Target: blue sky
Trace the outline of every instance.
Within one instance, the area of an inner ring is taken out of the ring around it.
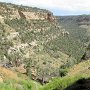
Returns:
[[[0,0],[2,2],[7,2],[22,5],[20,4],[32,7],[36,7],[44,9],[47,9],[53,12],[54,15],[77,15],[86,14],[90,14],[90,0]]]

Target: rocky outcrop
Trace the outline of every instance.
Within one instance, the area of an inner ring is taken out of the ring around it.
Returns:
[[[4,4],[2,5],[4,6],[0,6],[0,14],[4,16],[4,18],[8,19],[7,18],[7,16],[10,20],[15,19],[21,19],[19,18],[25,19],[29,21],[30,20],[46,20],[51,21],[51,22],[55,20],[55,16],[54,18],[53,13],[49,12],[51,11],[39,9],[35,9],[35,10],[34,12],[33,8],[32,8],[27,7],[29,8],[25,7],[23,10],[23,8],[19,8],[21,7],[16,5],[17,6],[8,5],[10,6],[8,6]],[[1,20],[1,16],[0,18]]]
[[[52,13],[49,13],[48,11],[47,16],[47,20],[51,22],[55,20],[55,18]]]
[[[25,16],[27,20],[33,19],[36,20],[45,20],[45,19],[49,21],[53,21],[55,18],[52,13],[48,12],[45,13],[41,12],[27,12],[23,11],[25,12],[22,11],[22,14],[20,11],[19,13],[22,18],[25,18]]]
[[[20,16],[22,19],[26,19],[26,17],[23,13],[22,11],[18,10],[18,12]]]
[[[18,10],[14,9],[12,10],[12,14],[10,14],[10,20],[15,19],[20,19],[21,18],[19,13]]]

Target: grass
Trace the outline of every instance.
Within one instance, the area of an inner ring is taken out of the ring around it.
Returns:
[[[8,80],[4,80],[4,82],[2,83],[0,83],[0,90],[42,90],[42,86],[38,83],[34,81],[30,80],[25,80],[23,79],[18,81],[10,79]]]
[[[43,89],[44,90],[63,90],[69,86],[73,83],[82,78],[81,76],[73,76],[75,77],[71,77],[57,78],[53,79],[50,83],[45,85]]]
[[[0,90],[24,90],[22,89],[27,90],[31,90],[31,86],[29,82],[24,80],[21,81],[22,83],[11,80],[7,80],[2,83],[0,83]]]
[[[89,70],[90,64],[90,60],[86,60],[88,61],[84,61],[78,64],[74,65],[75,66],[70,69],[68,74],[69,76],[71,75],[75,76],[73,75],[83,75],[87,77],[90,77],[90,68]]]

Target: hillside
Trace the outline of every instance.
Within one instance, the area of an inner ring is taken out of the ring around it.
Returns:
[[[44,86],[44,90],[89,90],[90,88],[90,60],[86,61],[85,61],[75,65],[71,68],[68,70],[68,74],[64,77],[62,78],[58,77],[60,78],[55,78],[50,81],[49,83]]]
[[[82,42],[88,44],[90,39],[90,29],[89,31],[90,25],[90,15],[80,15],[76,16],[63,16],[57,17],[59,22],[62,26],[63,27],[72,34],[70,35],[72,36],[78,40],[80,42]]]
[[[15,61],[16,61],[20,60],[26,67],[29,62],[29,66],[27,67],[33,68],[29,70],[32,72],[34,71],[34,76],[37,77],[42,77],[40,76],[35,76],[38,75],[42,75],[44,70],[48,72],[45,72],[45,76],[57,76],[59,75],[58,70],[60,66],[60,65],[65,64],[65,63],[73,58],[74,61],[78,62],[84,53],[85,49],[83,45],[83,43],[77,41],[72,37],[69,35],[65,34],[65,33],[62,27],[57,21],[56,17],[50,12],[49,11],[36,8],[32,8],[24,6],[19,6],[11,4],[1,3],[0,6],[1,9],[0,14],[1,12],[0,17],[1,21],[0,26],[1,27],[0,32],[1,41],[0,44],[0,55],[1,63],[4,64],[8,62],[8,61],[12,61],[14,66],[15,66]],[[43,66],[43,71],[42,69]]]
[[[74,65],[81,62],[82,58],[88,52],[86,52],[89,47],[89,40],[90,36],[89,31],[89,16],[72,16],[62,17],[64,16],[57,17],[53,15],[53,13],[47,10],[43,10],[43,9],[29,7],[20,5],[16,5],[8,3],[0,3],[0,62],[1,70],[5,68],[5,72],[8,68],[12,74],[14,71],[13,75],[9,75],[11,77],[10,78],[14,76],[14,72],[17,78],[18,78],[17,73],[22,76],[24,75],[30,79],[28,80],[35,80],[30,82],[34,82],[34,88],[37,84],[39,88],[40,87],[42,87],[37,83],[38,82],[42,84],[48,83],[51,79],[56,77],[60,77],[60,78],[67,75],[68,69],[72,67]],[[4,74],[8,75],[8,70],[6,74],[6,72]],[[27,85],[28,81],[25,81],[26,85]],[[90,54],[86,56],[89,58]],[[32,90],[36,90],[34,89],[36,88],[32,89]],[[36,82],[35,83],[34,81],[38,81]]]
[[[82,62],[73,66],[69,71],[68,75],[70,75],[74,76],[79,74],[80,75],[84,75],[88,77],[90,76],[90,60],[88,60],[83,62]]]
[[[5,69],[7,68],[0,67],[0,90],[39,90],[43,87],[38,83],[36,82],[31,80],[26,76],[21,74],[21,76],[19,73],[9,70],[11,69]]]
[[[57,38],[58,31],[59,32],[61,32],[61,30],[59,26],[57,25],[55,19],[54,21],[54,17],[51,12],[48,11],[35,8],[26,7],[22,6],[17,6],[17,5],[1,3],[0,6],[1,10],[0,13],[1,20],[0,27],[0,41],[1,39],[0,46],[0,59],[1,65],[7,65],[8,63],[12,63],[12,65],[10,66],[5,66],[7,67],[11,67],[11,66],[15,67],[20,66],[16,63],[22,63],[27,68],[27,72],[23,72],[21,73],[26,73],[32,78],[36,80],[37,79],[43,79],[41,78],[46,77],[49,79],[51,78],[50,75],[54,76],[58,76],[58,69],[60,65],[67,61],[68,55],[60,51],[58,51],[54,57],[54,53],[55,53],[52,49],[51,53],[47,51],[47,47],[46,46],[52,39]],[[58,55],[56,55],[58,54],[61,56],[57,58]],[[45,74],[43,74],[44,72],[45,70]],[[34,16],[35,15],[35,17],[31,17]],[[64,61],[61,60],[65,59],[64,60]],[[19,70],[20,72],[22,71],[20,70]],[[31,74],[32,76],[32,77],[30,76]],[[30,75],[28,74],[31,73]],[[32,15],[33,13],[34,15]],[[43,66],[43,70],[42,68]]]

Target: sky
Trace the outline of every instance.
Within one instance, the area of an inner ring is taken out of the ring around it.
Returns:
[[[38,8],[50,10],[52,13],[53,11],[53,14],[58,16],[69,15],[77,15],[86,14],[90,14],[90,0],[0,0],[0,2],[7,2],[16,4],[28,6],[33,7],[38,7]]]

